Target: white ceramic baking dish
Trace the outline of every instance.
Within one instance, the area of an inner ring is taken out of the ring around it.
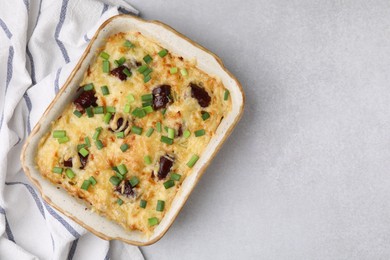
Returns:
[[[21,160],[25,173],[36,186],[46,202],[96,235],[106,240],[117,239],[133,245],[148,245],[157,241],[166,233],[210,162],[231,132],[243,113],[244,101],[244,94],[241,86],[235,77],[227,71],[219,58],[209,51],[162,23],[155,21],[146,21],[139,18],[127,15],[118,15],[107,20],[97,31],[77,64],[58,94],[46,110],[42,117],[32,131],[25,144],[21,156]],[[60,189],[44,178],[36,168],[35,157],[39,140],[50,129],[50,123],[58,117],[66,105],[73,101],[77,89],[89,65],[94,61],[96,50],[104,44],[106,37],[122,31],[139,31],[144,35],[151,38],[170,51],[187,59],[196,59],[198,68],[221,79],[226,88],[230,91],[232,102],[232,110],[219,126],[215,135],[211,140],[206,149],[193,169],[192,173],[185,179],[170,208],[152,235],[148,237],[137,231],[126,231],[122,227],[90,210],[85,210],[86,206],[83,201],[70,196],[65,190]]]

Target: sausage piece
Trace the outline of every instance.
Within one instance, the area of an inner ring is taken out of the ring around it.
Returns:
[[[211,101],[211,98],[206,90],[202,87],[201,87],[194,83],[190,83],[189,87],[191,88],[191,96],[196,99],[201,107],[208,107]]]

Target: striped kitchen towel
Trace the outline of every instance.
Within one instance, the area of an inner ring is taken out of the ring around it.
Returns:
[[[20,260],[29,259],[144,259],[138,248],[118,241],[108,242],[93,235],[77,224],[67,218],[44,202],[36,190],[23,173],[19,159],[21,149],[26,138],[50,102],[59,90],[96,30],[106,19],[119,13],[129,13],[138,14],[137,10],[123,0],[16,0],[1,2],[0,15],[0,209],[0,260],[16,259]]]

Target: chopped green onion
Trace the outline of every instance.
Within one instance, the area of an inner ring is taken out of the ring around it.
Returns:
[[[135,99],[133,95],[131,94],[130,93],[127,97],[128,102],[131,103],[135,101]]]
[[[166,190],[167,189],[168,189],[174,186],[175,184],[174,180],[169,180],[163,183],[163,184]]]
[[[178,181],[180,180],[181,176],[181,175],[176,173],[172,173],[170,177],[171,177],[171,180]]]
[[[150,68],[149,68],[142,73],[144,77],[146,77],[154,70]]]
[[[183,133],[183,136],[186,138],[190,137],[191,133],[189,130],[185,130]]]
[[[155,217],[151,217],[153,218],[149,218],[148,221],[149,226],[154,226],[158,224],[158,219]]]
[[[168,131],[168,127],[166,126],[164,126],[164,129],[167,133]]]
[[[136,185],[139,183],[139,179],[135,176],[133,176],[129,181],[132,187],[138,186]]]
[[[97,140],[96,139],[95,144],[98,150],[101,150],[104,146],[101,140]]]
[[[68,178],[73,179],[75,176],[75,174],[72,169],[68,168],[69,169],[66,169],[65,173]]]
[[[130,104],[126,104],[124,108],[124,112],[126,113],[130,113],[131,108]]]
[[[86,112],[88,117],[90,118],[94,116],[94,114],[92,108],[93,107],[88,107],[87,109],[86,107]]]
[[[154,111],[152,107],[153,106],[147,106],[142,109],[148,114],[153,112]]]
[[[105,60],[104,59],[102,68],[103,72],[108,73],[110,72],[110,65],[109,61]]]
[[[162,110],[162,115],[164,116],[166,113],[167,109],[166,108]]]
[[[147,65],[143,65],[139,67],[137,71],[141,73],[142,73],[149,68],[148,67]]]
[[[103,120],[107,125],[109,123],[112,116],[112,114],[110,113],[106,113],[104,117],[104,120]]]
[[[128,77],[131,77],[132,75],[131,71],[127,68],[125,68],[121,71]]]
[[[85,190],[89,190],[88,189],[91,184],[92,183],[88,180],[84,180],[84,181],[81,186],[81,189]]]
[[[141,135],[143,130],[143,129],[134,125],[133,125],[131,129],[131,132],[136,133],[134,134]]]
[[[76,110],[74,110],[73,114],[79,118],[83,115],[82,114],[80,111]]]
[[[147,202],[146,200],[140,200],[140,207],[142,208],[146,208]]]
[[[157,202],[156,211],[160,211],[160,212],[164,210],[165,205],[165,201],[159,200]]]
[[[112,106],[107,106],[106,109],[107,112],[110,113],[115,113],[116,112],[116,108]]]
[[[78,145],[77,146],[77,151],[78,151],[83,148],[87,146],[86,144],[80,144]]]
[[[59,167],[54,167],[52,170],[53,173],[62,174],[63,170],[63,168]]]
[[[161,122],[157,122],[156,124],[157,132],[161,132],[160,133],[162,132],[162,127]]]
[[[110,94],[109,90],[107,86],[102,86],[101,89],[103,95],[105,96]]]
[[[117,204],[121,206],[123,204],[123,200],[119,198],[117,200]]]
[[[121,181],[117,176],[111,176],[109,180],[114,186],[118,186]]]
[[[170,69],[170,74],[176,74],[178,72],[178,68],[177,67],[173,67],[171,68]]]
[[[123,175],[127,173],[128,171],[125,165],[124,164],[120,164],[122,165],[117,166],[117,168],[120,174]]]
[[[125,136],[123,131],[119,132],[117,132],[116,135],[117,138],[124,138]]]
[[[109,54],[105,52],[101,52],[100,55],[100,57],[106,60],[108,60],[110,56]]]
[[[149,101],[153,100],[153,95],[151,94],[144,94],[146,95],[142,95],[141,98],[142,101]]]
[[[90,176],[89,180],[92,185],[95,186],[97,183],[96,179],[92,176]]]
[[[128,40],[127,39],[124,43],[124,46],[130,48],[132,48],[136,46]]]
[[[147,156],[144,156],[144,160],[145,164],[150,165],[152,163],[151,158],[148,154]]]
[[[93,113],[96,114],[104,114],[104,107],[100,106],[96,107],[93,108]]]
[[[146,64],[150,63],[152,60],[152,58],[149,54],[147,55],[142,59],[146,62],[144,63],[148,63]]]
[[[171,128],[168,128],[168,136],[170,139],[174,139],[175,134],[175,130]]]
[[[203,120],[204,121],[208,119],[209,117],[210,119],[210,114],[208,112],[202,111],[202,115],[201,116]]]
[[[147,107],[152,105],[152,101],[147,101],[142,103],[142,107]]]
[[[81,148],[78,152],[84,157],[85,157],[89,154],[88,150],[83,147],[84,148]]]
[[[53,137],[55,138],[59,138],[66,137],[66,131],[64,130],[54,130],[53,133]]]
[[[146,112],[141,108],[135,108],[132,113],[132,115],[136,116],[134,117],[143,118],[145,115],[146,117]]]
[[[122,175],[118,172],[115,173],[118,178],[122,181],[124,179],[124,175]]]
[[[194,132],[195,136],[198,137],[205,135],[205,130],[203,129],[199,130],[198,130]]]
[[[69,137],[65,136],[66,137],[59,138],[57,139],[60,144],[68,142],[70,140]]]
[[[161,137],[160,141],[169,145],[172,145],[173,143],[173,139],[169,138],[165,136],[161,136]]]
[[[169,52],[165,49],[164,49],[159,52],[158,53],[159,56],[162,57],[166,56],[168,53]]]
[[[193,167],[198,160],[199,158],[199,156],[194,154],[191,158],[187,163],[186,165],[191,168]]]
[[[180,71],[181,75],[186,76],[188,75],[188,71],[184,68],[182,69],[180,69]]]
[[[129,145],[124,143],[124,144],[121,145],[120,148],[122,152],[125,152],[127,149],[128,151]]]
[[[102,127],[99,127],[95,129],[95,132],[92,138],[92,139],[97,140],[99,137],[102,130],[103,130]]]
[[[146,76],[144,79],[144,83],[146,83],[150,81],[151,79],[150,75]]]
[[[90,83],[88,84],[83,87],[84,91],[89,91],[94,89],[94,84],[92,83]]]
[[[119,173],[118,169],[115,165],[113,168],[112,166],[112,170],[113,170],[118,173]]]
[[[91,145],[89,137],[85,137],[84,141],[85,139],[85,143],[87,147],[91,147]]]
[[[228,100],[229,94],[230,94],[229,90],[225,90],[224,95],[224,99],[225,101]]]
[[[149,137],[153,134],[154,130],[151,126],[146,133],[146,136]]]
[[[126,60],[126,58],[124,57],[122,57],[118,60],[116,60],[114,61],[117,66],[120,66],[124,64]]]

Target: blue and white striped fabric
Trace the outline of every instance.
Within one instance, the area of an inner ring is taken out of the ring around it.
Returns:
[[[46,204],[24,175],[19,160],[21,149],[25,139],[63,83],[99,25],[108,18],[121,12],[139,14],[136,10],[123,0],[58,0],[16,0],[1,2],[0,15],[0,209],[0,260],[15,259],[21,260],[32,259],[144,259],[138,248],[118,242],[108,242],[96,237]]]

